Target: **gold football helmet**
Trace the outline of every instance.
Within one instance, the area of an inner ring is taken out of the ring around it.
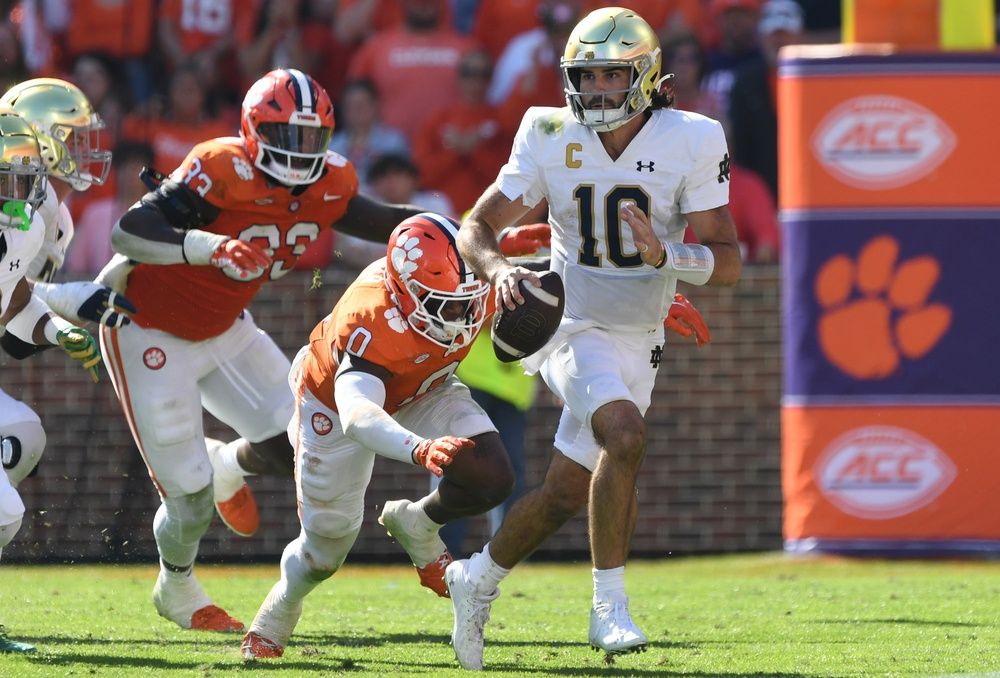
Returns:
[[[81,90],[69,82],[52,78],[37,78],[15,85],[0,98],[0,106],[12,108],[34,127],[45,164],[52,175],[68,182],[75,190],[82,191],[94,184],[104,184],[111,166],[111,151],[100,148],[100,130],[104,128],[103,122]]]
[[[28,231],[33,216],[45,198],[46,192],[46,169],[43,163],[38,142],[33,128],[15,112],[9,109],[0,109],[0,228],[15,228]]]
[[[661,51],[658,37],[651,27],[634,11],[619,7],[608,7],[591,12],[575,26],[569,37],[560,65],[563,73],[566,99],[576,119],[582,124],[596,131],[610,131],[619,127],[648,108],[661,82]],[[608,68],[621,67],[629,69],[631,77],[629,89],[609,91],[602,94],[580,92],[581,68]],[[615,108],[604,108],[604,101],[610,97],[616,97],[625,94],[623,103]]]

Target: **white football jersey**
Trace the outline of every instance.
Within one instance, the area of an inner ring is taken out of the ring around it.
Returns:
[[[520,197],[530,207],[547,198],[552,236],[552,268],[562,276],[567,296],[563,325],[599,326],[614,330],[655,330],[661,328],[675,291],[676,279],[665,269],[657,269],[642,262],[627,224],[620,217],[622,202],[632,201],[649,216],[657,236],[664,241],[682,242],[686,223],[683,214],[726,206],[729,194],[729,158],[723,129],[718,122],[699,114],[668,109],[656,110],[617,160],[610,159],[596,132],[578,123],[568,108],[533,107],[525,113],[508,161],[501,169],[497,181],[500,191],[512,201]]]
[[[74,234],[74,222],[66,205],[59,202],[54,188],[49,180],[45,199],[37,212],[46,225],[45,237],[39,252],[29,265],[27,274],[28,278],[34,281],[50,282],[64,263],[67,250]]]
[[[35,258],[42,246],[46,231],[43,218],[36,212],[27,231],[11,228],[0,228],[0,316],[6,311],[11,301],[13,292],[20,280],[26,277],[29,263]]]

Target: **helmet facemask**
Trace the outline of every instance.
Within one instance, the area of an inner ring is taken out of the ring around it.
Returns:
[[[257,140],[259,147],[257,166],[263,171],[284,185],[295,185],[310,184],[316,181],[322,173],[327,150],[332,136],[332,128],[296,121],[296,117],[302,114],[296,113],[291,116],[291,123],[263,122],[251,129]]]
[[[644,111],[651,105],[654,88],[648,87],[648,83],[655,74],[651,71],[658,69],[660,51],[658,47],[654,52],[620,60],[578,59],[569,60],[564,57],[560,62],[563,76],[566,99],[576,119],[585,126],[599,132],[605,132],[617,129]],[[602,92],[581,92],[582,71],[584,69],[609,68],[625,68],[629,75],[629,88]],[[623,96],[622,104],[613,108],[604,107],[606,103]],[[661,82],[658,78],[656,86]]]
[[[490,287],[478,280],[461,286],[453,294],[429,288],[416,280],[410,280],[405,289],[416,306],[407,316],[407,320],[413,329],[435,343],[453,352],[469,346],[485,320],[486,298]]]
[[[39,159],[35,158],[31,159],[15,157],[12,162],[5,158],[0,163],[0,228],[10,228],[27,231],[35,214],[44,200],[47,188],[46,175]]]
[[[89,123],[85,125],[53,124],[49,130],[38,135],[44,158],[51,172],[57,177],[66,181],[77,191],[87,190],[91,185],[104,185],[110,171],[112,159],[112,152],[101,148],[100,133],[105,127],[103,120],[95,113],[90,116]]]

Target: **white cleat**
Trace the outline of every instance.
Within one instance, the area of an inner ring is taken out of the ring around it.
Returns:
[[[186,629],[190,629],[192,616],[197,611],[212,604],[211,600],[194,575],[182,576],[168,576],[161,570],[153,590],[153,601],[158,614]]]
[[[643,651],[647,650],[648,640],[641,630],[635,625],[630,616],[627,597],[613,601],[603,601],[595,603],[591,610],[589,636],[592,648],[603,651],[608,655],[624,654]]]
[[[250,537],[259,529],[260,519],[258,507],[244,476],[232,473],[221,461],[221,452],[227,443],[211,438],[205,438],[207,452],[213,469],[213,491],[215,506],[220,517],[230,530],[241,536]]]
[[[266,641],[275,647],[283,650],[288,644],[295,627],[302,613],[303,605],[301,600],[294,604],[290,604],[280,598],[278,591],[284,588],[279,580],[273,587],[261,605],[249,629],[248,637],[254,635]]]
[[[462,668],[470,670],[481,670],[483,666],[484,630],[490,616],[491,603],[501,594],[498,588],[488,594],[481,594],[467,576],[469,560],[459,560],[452,563],[447,567],[444,578],[449,588],[454,614],[454,621],[451,639],[457,659]]]
[[[448,597],[448,591],[443,579],[445,569],[452,561],[452,556],[448,551],[437,530],[429,531],[420,525],[417,508],[408,500],[387,501],[378,520],[407,553],[417,570],[421,584],[442,597]]]

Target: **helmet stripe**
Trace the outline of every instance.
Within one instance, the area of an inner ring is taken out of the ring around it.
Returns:
[[[287,71],[292,77],[293,87],[295,92],[296,104],[304,110],[302,112],[311,113],[314,106],[315,97],[314,97],[310,80],[304,73],[297,69],[287,69]]]
[[[448,240],[457,253],[458,252],[456,239],[458,234],[458,229],[451,220],[436,213],[425,212],[416,216],[422,217],[436,224]],[[459,274],[460,278],[464,284],[474,282],[475,276],[471,269],[467,268],[461,255],[457,256],[459,268]]]

